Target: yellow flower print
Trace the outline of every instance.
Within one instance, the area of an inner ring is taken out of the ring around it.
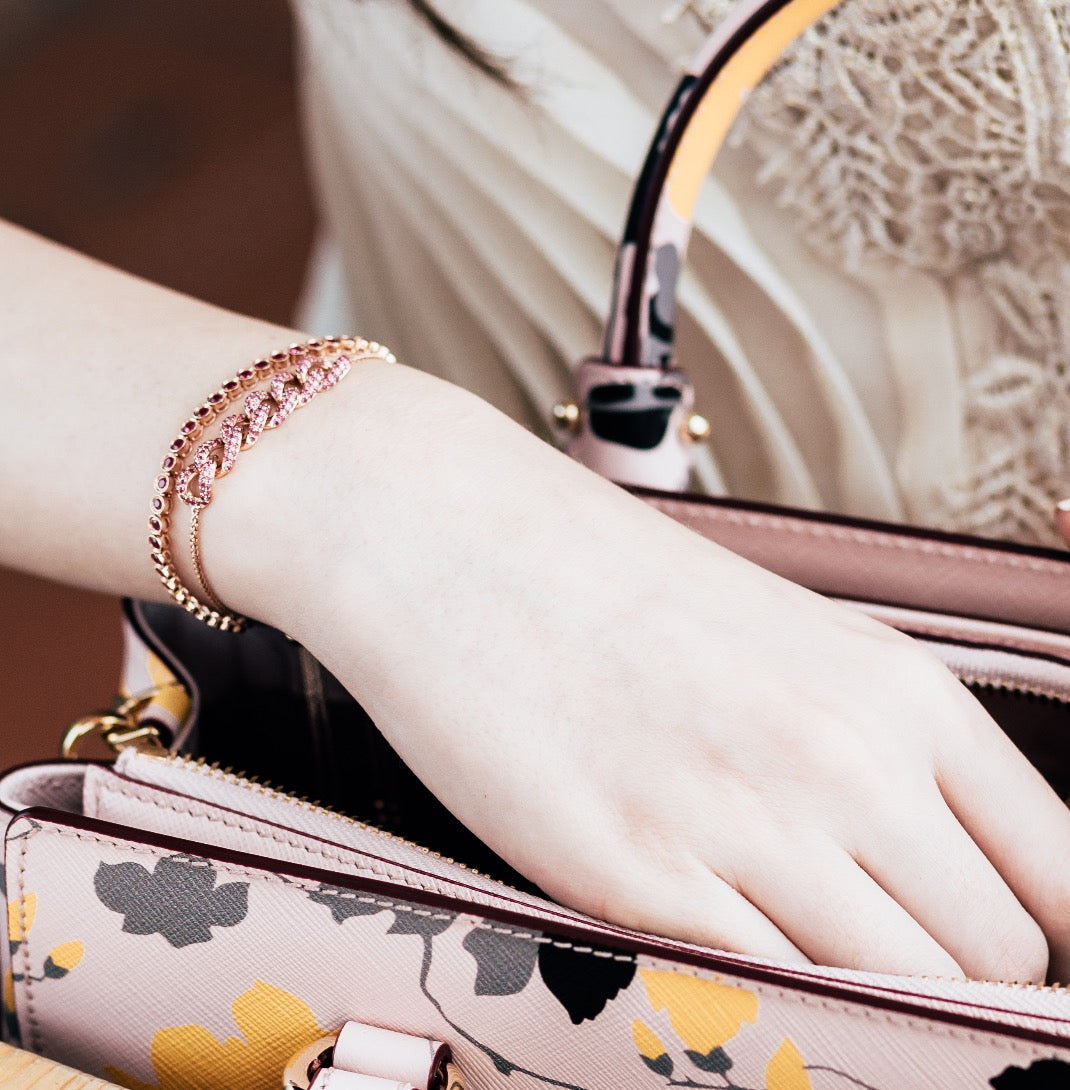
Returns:
[[[802,1057],[797,1048],[789,1038],[786,1037],[767,1065],[765,1078],[767,1090],[811,1090],[811,1082]]]
[[[79,964],[84,954],[84,946],[82,942],[74,940],[53,948],[46,959],[44,967],[44,973],[46,977],[58,979],[64,976]]]
[[[283,990],[258,980],[253,987],[235,999],[230,1009],[243,1037],[229,1037],[221,1042],[202,1026],[190,1025],[161,1029],[153,1036],[151,1058],[157,1084],[142,1082],[118,1069],[109,1068],[104,1071],[109,1079],[134,1090],[258,1090],[279,1085],[285,1066],[295,1054],[326,1034],[317,1024],[311,1010],[303,1001]]]
[[[650,1005],[654,1011],[667,1010],[672,1027],[687,1048],[690,1058],[708,1057],[738,1033],[744,1023],[756,1023],[758,1011],[758,1000],[756,995],[744,989],[678,972],[655,970],[639,970]]]
[[[32,926],[36,910],[36,895],[30,892],[17,900],[8,901],[8,936],[11,943],[24,942]]]
[[[53,948],[45,958],[38,973],[28,966],[29,950],[22,945],[26,943],[36,915],[37,899],[35,893],[29,892],[22,897],[7,901],[7,917],[10,958],[15,963],[4,972],[2,983],[2,1004],[0,1008],[0,1019],[9,1035],[18,1036],[16,986],[25,982],[38,983],[48,980],[62,979],[81,961],[84,951],[83,944],[75,939]]]
[[[640,1055],[647,1067],[656,1073],[666,1078],[671,1077],[674,1065],[672,1060],[662,1042],[652,1030],[641,1021],[635,1020],[632,1026],[633,1038]]]

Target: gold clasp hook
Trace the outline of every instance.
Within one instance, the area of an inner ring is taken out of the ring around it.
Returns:
[[[88,739],[97,738],[105,742],[114,753],[131,746],[142,752],[162,755],[168,752],[170,731],[157,722],[140,722],[138,718],[160,695],[162,688],[153,688],[129,697],[118,699],[112,709],[89,714],[76,720],[67,730],[61,743],[61,753],[66,760],[79,757],[81,747]]]

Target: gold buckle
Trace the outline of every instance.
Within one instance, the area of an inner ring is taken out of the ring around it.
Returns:
[[[66,730],[61,745],[61,752],[64,759],[75,759],[80,756],[82,746],[88,741],[95,738],[104,742],[114,755],[130,746],[146,754],[165,755],[170,742],[169,731],[156,722],[140,723],[138,718],[162,693],[164,687],[156,687],[126,698],[119,698],[112,709],[92,713],[77,720]]]

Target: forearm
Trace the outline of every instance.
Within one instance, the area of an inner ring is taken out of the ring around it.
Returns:
[[[218,486],[201,534],[206,567],[224,603],[297,637],[355,695],[408,764],[473,831],[551,896],[613,922],[727,949],[891,971],[1040,981],[1050,946],[1057,968],[1070,964],[1066,884],[1055,861],[1070,851],[1066,809],[942,665],[900,635],[754,567],[680,527],[535,439],[471,395],[403,366],[367,363],[259,443]],[[0,561],[55,577],[132,594],[161,596],[145,542],[152,481],[168,444],[191,410],[233,373],[300,334],[214,310],[86,262],[16,232],[2,232],[0,269]],[[191,578],[182,525],[175,527],[175,555]],[[962,902],[984,909],[967,919]]]
[[[181,424],[207,395],[252,361],[307,334],[229,313],[118,271],[0,222],[0,380],[8,394],[0,400],[0,564],[87,587],[142,597],[166,597],[149,559],[149,503],[160,464]],[[402,544],[426,528],[433,538],[447,524],[462,538],[467,485],[479,492],[473,471],[486,461],[475,446],[493,446],[495,429],[505,429],[530,454],[541,445],[472,396],[409,368],[363,363],[345,381],[258,444],[217,487],[217,499],[204,514],[202,538],[207,569],[223,602],[235,609],[289,628],[302,609],[286,595],[309,595],[332,552],[351,569],[366,564],[370,585]],[[188,513],[178,504],[172,541],[179,570],[192,587],[193,575],[187,543]],[[422,579],[436,579],[435,550],[424,544]],[[428,524],[430,504],[439,508]]]
[[[0,563],[92,588],[156,597],[162,590],[148,560],[147,518],[153,478],[170,440],[186,416],[211,390],[257,355],[277,349],[296,336],[292,331],[231,314],[119,272],[11,226],[0,224],[0,379],[6,392],[0,403]]]

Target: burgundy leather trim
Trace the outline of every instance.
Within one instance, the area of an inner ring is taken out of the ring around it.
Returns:
[[[294,864],[283,863],[181,839],[145,833],[114,824],[43,808],[35,808],[23,812],[16,818],[64,827],[117,841],[143,845],[178,854],[188,854],[255,871],[336,886],[452,912],[485,917],[508,926],[515,926],[630,954],[666,958],[700,969],[727,973],[760,983],[915,1017],[919,1015],[946,1024],[1065,1049],[1070,1047],[1070,1021],[1039,1015],[1029,1017],[1068,1027],[1061,1033],[1004,1025],[977,1016],[924,1008],[908,1001],[912,993],[889,989],[885,995],[864,994],[807,976],[805,971],[776,970],[729,957],[684,950],[652,937],[623,940],[570,923],[549,930],[543,921],[533,921],[521,913],[479,906],[378,880],[358,878]]]
[[[433,882],[451,883],[460,890],[466,889],[481,896],[493,896],[515,905],[518,912],[524,912],[529,907],[512,896],[513,891],[508,885],[502,885],[500,892],[489,893],[485,890],[468,884],[460,880],[452,881],[434,873],[374,854],[360,849],[347,847],[303,831],[299,834],[310,841],[360,857],[392,866]],[[111,773],[115,778],[140,788],[145,788],[187,803],[201,801],[194,799],[190,796],[156,784],[147,783],[125,775],[111,768]],[[207,808],[244,817],[249,816],[217,803],[203,803]],[[263,818],[257,817],[256,821],[268,827],[293,834],[294,830]],[[607,930],[625,937],[631,934],[625,929],[604,923]],[[558,914],[562,921],[575,922],[575,915],[563,910]],[[253,857],[261,860],[261,869],[270,870],[276,861]],[[469,905],[469,910],[482,911],[486,905]],[[203,845],[213,851],[226,851],[209,845]],[[103,822],[117,829],[127,827]],[[138,836],[150,836],[136,829]],[[86,820],[97,821],[101,819],[85,817]],[[390,885],[396,895],[397,887]],[[548,911],[553,912],[552,902]],[[280,863],[278,865],[284,867],[289,864]],[[427,894],[433,898],[434,894]]]

